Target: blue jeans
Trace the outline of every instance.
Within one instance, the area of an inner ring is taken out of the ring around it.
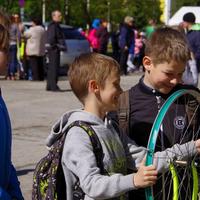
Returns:
[[[18,60],[17,59],[17,45],[10,45],[9,52],[9,59],[8,72],[8,76],[13,76],[17,71]]]

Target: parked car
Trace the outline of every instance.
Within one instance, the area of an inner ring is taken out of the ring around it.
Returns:
[[[61,27],[64,33],[66,46],[67,46],[67,50],[66,52],[62,52],[61,50],[60,65],[61,67],[64,66],[71,64],[73,62],[74,58],[78,56],[83,53],[88,53],[92,50],[90,50],[90,45],[88,41],[78,30],[78,29],[68,26],[64,25],[61,25]]]
[[[87,53],[91,52],[90,45],[88,41],[85,36],[80,33],[77,28],[67,25],[61,24],[61,27],[63,31],[65,39],[65,42],[67,47],[67,51],[63,52],[62,50],[60,53],[60,67],[63,69],[60,69],[61,74],[66,74],[68,67],[73,61],[76,57],[83,53]],[[24,22],[25,29],[29,28],[31,25],[31,23],[29,22]],[[47,31],[48,24],[49,23],[45,23],[45,28]],[[45,61],[46,65],[48,63],[48,59],[46,57]]]

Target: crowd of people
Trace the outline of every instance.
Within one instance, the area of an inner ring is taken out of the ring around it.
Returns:
[[[13,14],[10,18],[11,24],[9,30],[10,37],[9,44],[9,57],[6,75],[4,79],[10,80],[14,80],[21,79],[37,81],[43,81],[45,78],[45,55],[49,60],[47,71],[47,82],[46,91],[58,91],[59,89],[57,85],[58,77],[58,71],[60,64],[60,51],[66,51],[66,46],[64,40],[64,36],[60,27],[60,23],[62,19],[61,11],[56,10],[52,12],[52,21],[49,25],[47,31],[45,29],[40,18],[36,17],[32,17],[30,27],[25,27],[23,23],[21,22],[18,14]]]
[[[185,36],[180,30],[167,27],[154,28],[145,39],[143,33],[134,28],[134,17],[126,16],[120,26],[118,39],[119,55],[118,61],[107,55],[109,36],[106,20],[95,19],[92,24],[92,29],[88,32],[87,37],[94,52],[81,55],[74,60],[69,69],[68,75],[70,84],[74,94],[82,104],[82,108],[65,113],[52,128],[52,132],[47,140],[48,146],[52,147],[71,124],[77,121],[84,121],[93,129],[99,139],[103,153],[102,162],[104,170],[100,169],[89,137],[81,127],[72,127],[66,135],[60,162],[65,180],[64,192],[68,199],[74,199],[73,192],[78,178],[84,199],[145,199],[144,191],[139,189],[154,185],[157,181],[158,174],[169,169],[169,158],[182,160],[200,153],[200,139],[196,138],[192,140],[182,141],[177,140],[175,145],[168,142],[168,146],[156,152],[153,164],[145,167],[145,156],[147,152],[147,143],[153,123],[159,110],[168,97],[174,92],[180,89],[190,89],[200,92],[195,86],[188,86],[186,81],[182,80],[182,76],[189,61],[193,60],[196,64],[198,74],[200,57],[198,44],[200,31],[194,26],[195,18],[194,13],[187,13],[183,18],[183,28],[188,30]],[[7,58],[9,59],[7,79],[15,80],[19,56],[17,52],[22,36],[27,39],[26,52],[31,68],[33,80],[44,80],[44,73],[41,69],[41,59],[47,49],[49,57],[49,64],[47,74],[47,82],[46,91],[60,91],[57,83],[58,79],[59,55],[61,50],[67,50],[59,23],[62,17],[61,12],[57,10],[52,12],[52,22],[48,25],[46,46],[43,39],[45,31],[39,20],[33,19],[32,27],[26,31],[22,31],[24,26],[12,16],[10,21],[4,13],[0,11],[0,68],[5,67]],[[7,200],[23,200],[15,169],[11,161],[11,126],[9,116],[1,93],[0,98],[0,123],[1,127],[0,142],[0,199]],[[139,82],[128,91],[129,101],[128,125],[126,130],[120,126],[119,115],[119,100],[123,92],[120,85],[120,76],[139,69],[141,65],[143,67],[144,73]],[[170,115],[172,123],[163,125],[165,129],[165,135],[168,139],[176,130],[180,135],[184,133],[188,121],[184,117],[188,115],[182,103],[176,106],[179,112],[182,126],[176,126],[175,120],[177,116]],[[43,190],[43,194],[48,200],[48,195]]]
[[[9,80],[23,79],[41,81],[45,79],[44,60],[46,59],[50,60],[47,73],[47,85],[46,90],[55,91],[60,91],[60,90],[57,84],[58,76],[58,71],[60,60],[59,55],[61,51],[68,50],[64,43],[64,37],[59,24],[62,20],[61,11],[56,12],[52,13],[52,22],[49,27],[50,31],[48,29],[47,38],[45,35],[45,30],[40,19],[36,18],[32,18],[32,23],[30,28],[26,30],[21,22],[18,14],[14,14],[11,16],[10,37],[9,60],[6,76],[5,78]],[[142,61],[144,56],[145,43],[146,41],[156,29],[156,23],[154,19],[150,19],[147,26],[140,30],[137,29],[135,21],[132,16],[126,16],[116,31],[110,32],[108,30],[109,22],[105,19],[100,19],[98,18],[94,19],[89,30],[83,31],[82,28],[80,32],[87,38],[91,48],[91,52],[96,52],[106,55],[110,55],[119,62],[121,70],[121,75],[125,75],[137,72],[144,72],[144,69]],[[192,13],[188,13],[183,17],[183,21],[177,29],[184,33],[188,39],[188,42],[191,48],[191,58],[186,67],[186,71],[183,76],[183,80],[187,83],[197,86],[198,85],[199,63],[200,58],[199,47],[200,46],[198,38],[200,33],[199,26],[195,22],[195,15]],[[52,46],[54,50],[54,53],[48,45],[53,42]],[[110,48],[109,42],[111,44],[112,50],[108,52],[108,48]],[[52,33],[55,28],[56,34],[52,34]],[[57,27],[52,29],[53,26]],[[53,53],[54,56],[50,55]]]
[[[10,38],[9,43],[10,43],[9,52],[9,59],[6,76],[5,78],[8,80],[26,79],[33,80],[44,80],[43,63],[43,57],[45,53],[45,36],[44,38],[45,31],[39,18],[32,18],[31,23],[32,23],[30,28],[26,30],[26,28],[21,21],[19,14],[14,14],[10,16],[11,25],[9,29]]]
[[[90,43],[91,48],[93,52],[97,52],[108,56],[108,48],[109,40],[111,41],[112,53],[112,57],[117,60],[120,64],[121,68],[121,74],[128,75],[126,74],[131,73],[137,71],[143,71],[142,64],[142,60],[144,52],[144,47],[146,36],[144,31],[140,31],[135,28],[134,18],[130,16],[126,16],[121,24],[120,23],[119,29],[114,32],[110,33],[108,31],[108,21],[104,19],[94,19],[92,23],[91,29],[87,31],[84,34]]]

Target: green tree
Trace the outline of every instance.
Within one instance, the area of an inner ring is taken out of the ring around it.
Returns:
[[[200,6],[200,0],[175,0],[170,2],[172,3],[171,7],[171,15],[175,14],[176,11],[183,6]]]
[[[57,1],[50,0],[46,0],[46,21],[51,21],[51,12],[56,9],[61,10],[64,17],[63,22],[74,26],[86,28],[86,25],[91,23],[94,18],[102,18],[109,19],[113,27],[117,27],[123,20],[126,15],[134,16],[136,27],[140,28],[144,27],[147,23],[149,18],[156,19],[159,24],[160,15],[162,14],[159,7],[160,1],[158,0],[144,0],[146,1],[138,0],[55,0]],[[25,8],[24,6],[25,20],[28,21],[33,16],[42,16],[42,0],[25,0]],[[20,13],[20,9],[19,7],[18,0],[0,0],[0,8],[3,9],[9,13]],[[172,14],[178,10],[182,6],[195,6],[200,5],[200,0],[172,0]],[[87,2],[91,3],[88,11]]]

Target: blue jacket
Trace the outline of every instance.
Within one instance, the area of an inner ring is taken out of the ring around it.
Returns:
[[[6,106],[3,99],[1,95],[0,96],[0,200],[10,200],[12,199],[23,200],[22,194],[20,189],[19,184],[14,166],[12,165],[11,158],[11,125],[10,120]]]
[[[200,31],[198,30],[189,30],[187,34],[187,37],[191,51],[193,52],[196,59],[200,59]]]
[[[119,47],[122,49],[126,48],[124,47],[127,46],[130,50],[130,46],[133,50],[134,49],[135,41],[135,36],[133,28],[127,25],[128,24],[123,24],[123,26],[122,24],[120,28],[119,43]]]

